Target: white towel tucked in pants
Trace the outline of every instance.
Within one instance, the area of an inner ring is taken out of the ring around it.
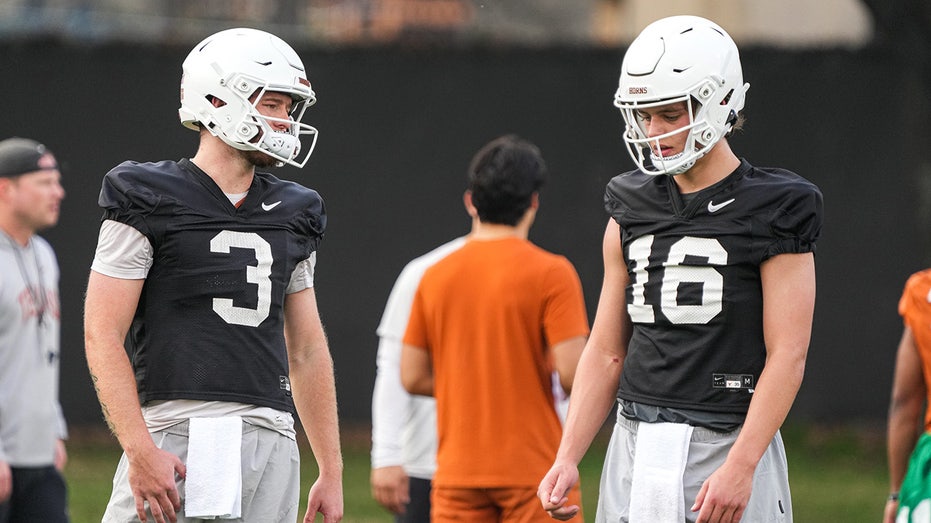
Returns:
[[[689,444],[693,427],[686,424],[674,423],[646,423],[642,422],[638,424],[632,479],[629,516],[631,523],[677,523],[685,520],[685,510],[683,492],[683,475],[687,461]]]
[[[190,418],[189,437],[186,468],[184,513],[187,518],[217,519],[236,519],[241,517],[242,499],[241,445],[242,437],[242,419],[237,416],[218,418]]]

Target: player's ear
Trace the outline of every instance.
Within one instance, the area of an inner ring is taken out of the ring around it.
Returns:
[[[472,195],[471,191],[466,190],[463,196],[463,200],[464,206],[469,215],[473,218],[478,216],[477,210],[474,205],[472,201]]]
[[[222,107],[226,105],[225,101],[215,96],[210,95],[207,98],[214,107],[218,108]],[[257,91],[250,97],[250,101],[254,101],[255,94],[259,91]]]
[[[9,177],[0,177],[0,199],[6,200],[13,182],[13,179]]]

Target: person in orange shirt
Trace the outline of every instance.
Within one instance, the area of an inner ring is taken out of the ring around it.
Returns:
[[[906,284],[899,302],[898,308],[904,324],[902,336],[898,345],[891,401],[888,418],[888,462],[890,482],[890,491],[885,508],[883,523],[892,523],[896,521],[908,521],[931,508],[931,476],[928,472],[931,461],[931,408],[926,407],[931,391],[928,386],[931,381],[931,268],[912,274]],[[919,433],[919,426],[923,422],[923,430]]]
[[[426,270],[416,291],[404,339],[401,360],[401,382],[411,394],[433,395],[437,403],[438,461],[432,488],[432,521],[504,522],[509,521],[551,521],[536,499],[537,483],[556,455],[562,430],[551,385],[552,371],[557,370],[564,391],[569,392],[589,327],[580,281],[574,267],[565,257],[545,251],[527,239],[539,205],[539,194],[546,168],[538,147],[518,137],[510,135],[495,139],[479,150],[470,164],[464,202],[472,221],[472,230],[464,245]],[[569,495],[580,504],[580,491],[576,485]]]

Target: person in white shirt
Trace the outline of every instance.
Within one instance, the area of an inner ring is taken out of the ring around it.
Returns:
[[[430,483],[436,468],[436,450],[437,446],[435,401],[432,397],[411,395],[403,387],[400,380],[400,362],[402,342],[409,316],[412,302],[422,276],[429,267],[464,244],[465,238],[461,237],[440,246],[408,263],[399,276],[390,294],[377,332],[379,339],[377,358],[377,371],[372,403],[372,422],[371,483],[372,495],[378,503],[394,514],[397,523],[428,523],[430,519]]]

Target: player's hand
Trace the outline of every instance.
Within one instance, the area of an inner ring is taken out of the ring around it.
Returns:
[[[726,462],[712,474],[703,484],[691,509],[692,512],[699,511],[696,523],[739,523],[749,500],[752,488],[754,467],[749,467],[736,465]]]
[[[565,505],[568,501],[567,494],[579,480],[578,467],[573,465],[556,463],[544,477],[538,489],[538,495],[544,510],[546,510],[552,518],[564,521],[573,518],[580,510],[579,505]]]
[[[409,478],[402,466],[386,466],[372,469],[370,477],[372,496],[378,503],[391,512],[397,514],[403,514],[409,501]]]
[[[54,465],[56,469],[60,472],[62,472],[67,464],[68,458],[67,452],[64,441],[59,439],[56,443],[54,458]]]
[[[314,523],[317,513],[323,514],[323,523],[337,523],[342,520],[344,511],[343,502],[342,477],[325,478],[321,476],[314,483],[309,491],[307,509],[303,521],[305,523]]]
[[[8,463],[4,461],[0,461],[0,503],[6,502],[12,494],[12,477],[11,470]]]
[[[177,512],[182,508],[177,488],[175,476],[185,477],[186,469],[181,460],[173,454],[153,446],[151,448],[135,453],[129,461],[129,483],[135,499],[137,515],[143,523],[147,522],[146,509],[147,505],[156,523],[177,522]]]
[[[892,500],[888,500],[885,505],[883,519],[883,523],[895,523],[897,513],[899,505],[898,501]]]

